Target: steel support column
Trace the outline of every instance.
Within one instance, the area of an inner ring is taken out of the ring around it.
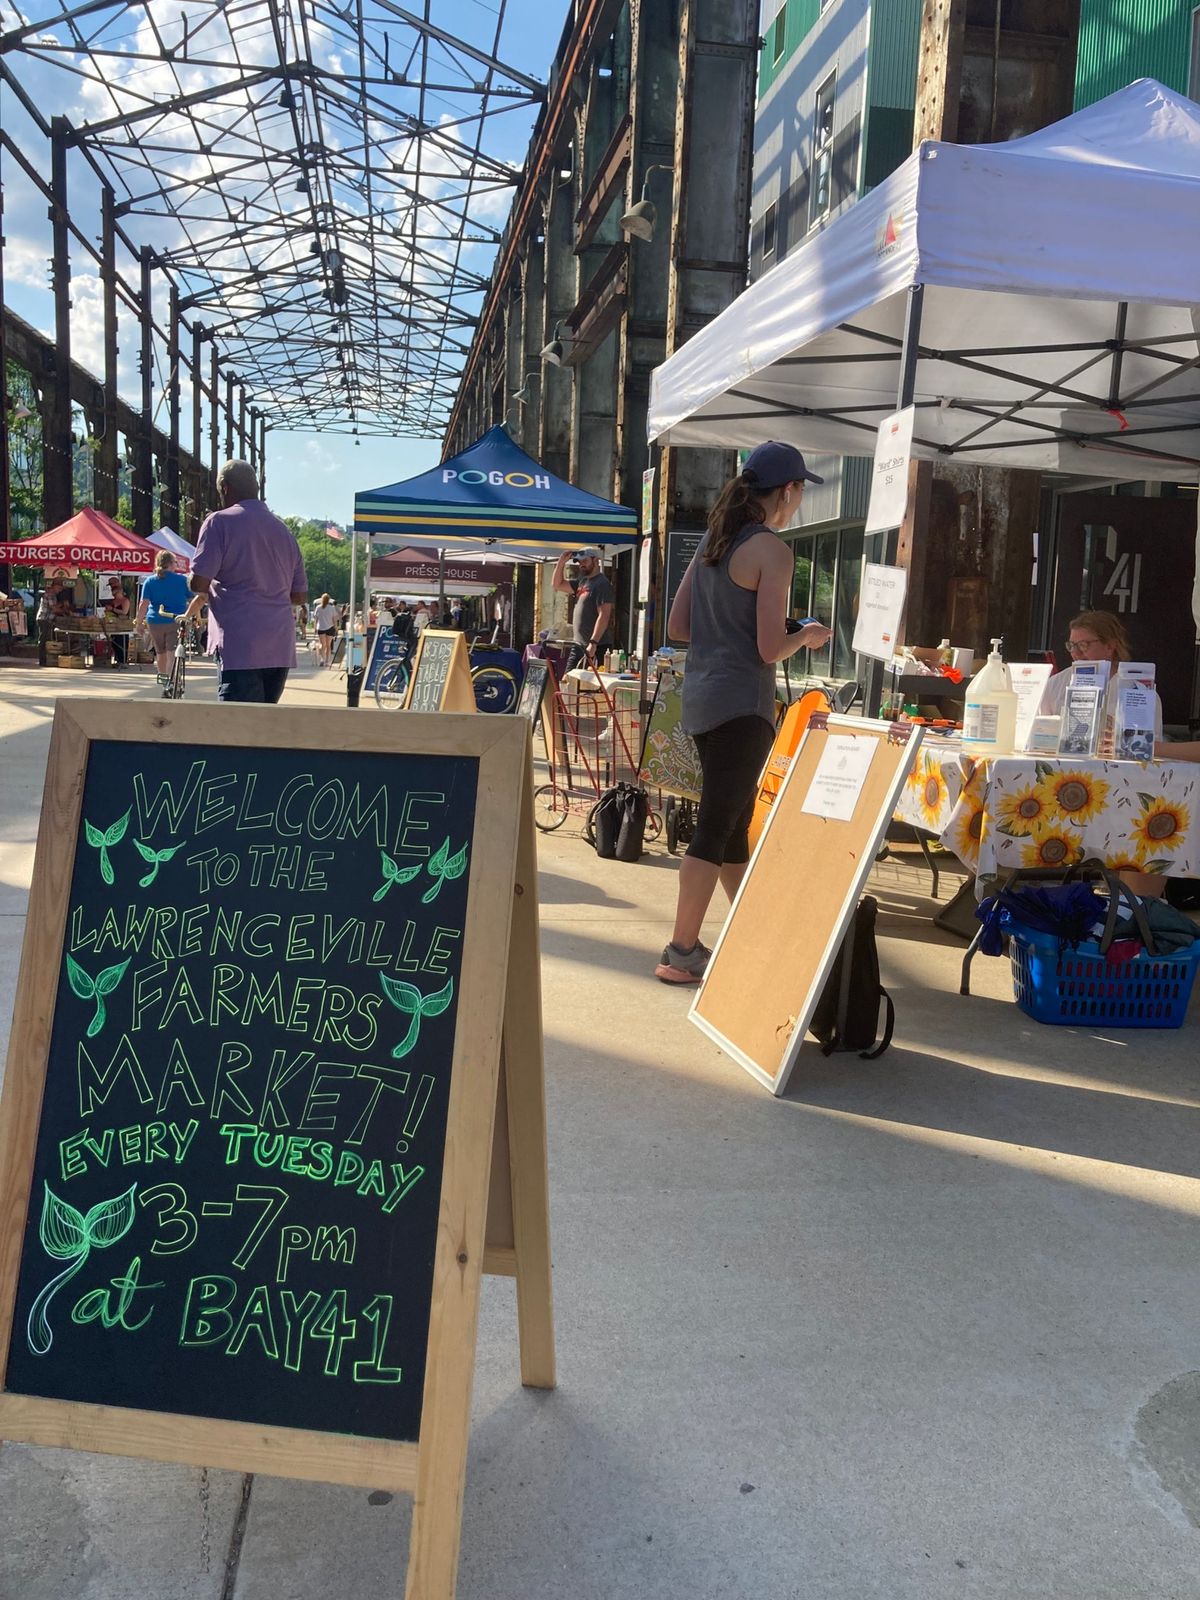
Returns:
[[[180,366],[181,360],[179,293],[177,287],[172,283],[169,294],[168,347],[168,444],[165,468],[165,490],[160,506],[160,522],[178,533],[180,529],[180,444],[181,400]]]
[[[147,538],[154,532],[153,393],[153,319],[152,284],[153,250],[148,246],[143,246],[139,256],[140,276],[139,299],[141,401],[140,424],[135,450],[134,477],[132,494],[134,529],[141,537]]]
[[[210,471],[212,478],[214,494],[220,454],[220,401],[219,396],[220,376],[217,346],[213,341],[210,351],[208,394],[209,406],[209,445]]]
[[[234,459],[234,375],[226,372],[225,380],[225,460]]]
[[[573,215],[571,182],[562,182],[556,169],[549,176],[550,189],[545,202],[544,274],[545,295],[544,346],[559,338],[566,348],[571,338],[565,322],[575,299],[575,260],[572,253]],[[569,479],[571,462],[572,369],[560,363],[544,362],[541,367],[543,378],[538,459],[557,477]]]
[[[119,462],[117,412],[118,390],[118,323],[117,312],[114,195],[110,186],[104,185],[101,190],[101,257],[100,278],[102,295],[104,368],[103,379],[103,418],[96,458],[95,506],[115,519],[119,506]]]
[[[9,421],[10,416],[7,377],[7,353],[6,320],[3,314],[4,294],[4,189],[0,183],[0,532],[6,540],[12,539],[11,518],[11,490],[9,460],[10,454]],[[6,594],[12,588],[8,563],[0,563],[0,585]]]
[[[47,386],[43,409],[43,512],[47,528],[57,526],[73,515],[73,459],[71,387],[70,266],[67,160],[69,125],[64,117],[53,117],[51,124],[51,201],[49,212],[51,223],[55,342],[52,380]]]

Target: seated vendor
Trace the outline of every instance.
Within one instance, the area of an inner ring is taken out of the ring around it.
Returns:
[[[1039,707],[1039,716],[1061,716],[1075,663],[1108,661],[1110,665],[1109,691],[1111,695],[1120,662],[1132,660],[1131,646],[1124,626],[1119,617],[1111,612],[1094,610],[1083,613],[1071,620],[1066,647],[1072,659],[1072,665],[1052,676],[1046,686]],[[1161,741],[1163,734],[1162,704],[1156,695],[1155,738]]]

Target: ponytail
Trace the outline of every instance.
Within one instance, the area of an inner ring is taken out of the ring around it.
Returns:
[[[704,563],[711,566],[720,565],[737,535],[748,524],[765,522],[766,510],[759,493],[755,491],[749,479],[743,473],[726,484],[708,518],[708,534],[701,553]]]

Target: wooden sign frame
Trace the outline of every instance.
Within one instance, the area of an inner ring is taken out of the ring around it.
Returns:
[[[689,1012],[689,1019],[776,1096],[785,1091],[814,1011],[921,744],[923,728],[831,714],[812,718],[780,788]],[[802,810],[828,737],[834,733],[872,739],[878,744],[850,821],[832,820]]]
[[[351,711],[115,703],[66,699],[56,707],[0,1117],[0,1376],[6,1369],[47,1070],[90,744],[94,740],[311,750],[315,762],[341,752],[475,757],[479,766],[459,992],[471,998],[457,1014],[419,1437],[416,1443],[0,1392],[0,1439],[414,1493],[407,1600],[452,1600],[457,1570],[481,1273],[502,1273],[516,1278],[521,1376],[526,1386],[553,1388],[555,1380],[530,729],[524,719],[477,717],[416,718],[382,724]]]
[[[453,640],[450,666],[444,682],[438,711],[474,713],[477,709],[470,669],[469,649],[464,635],[456,630],[439,630],[427,626],[422,631],[415,650],[404,706],[405,710],[412,709],[412,699],[418,683],[422,660],[427,640]]]
[[[541,719],[543,706],[549,689],[553,681],[553,669],[551,663],[545,657],[531,657],[525,664],[525,670],[520,691],[514,709],[517,713],[525,715],[531,726],[536,727]],[[528,710],[522,711],[526,686],[531,681],[531,677],[540,681],[536,704],[529,715]]]

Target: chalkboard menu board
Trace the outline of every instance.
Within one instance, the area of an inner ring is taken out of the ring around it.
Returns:
[[[406,704],[406,710],[423,712],[452,711],[475,711],[475,702],[466,643],[461,632],[426,627],[422,632],[417,646]]]
[[[550,674],[550,663],[544,659],[531,657],[525,664],[525,672],[516,708],[516,714],[526,718],[534,728],[538,724]]]
[[[670,639],[668,624],[671,607],[689,566],[705,536],[703,531],[685,531],[675,530],[668,532],[663,605],[663,619],[664,639],[667,644],[684,644],[687,642]]]
[[[525,1282],[521,1368],[531,1384],[553,1384],[528,733],[504,719],[405,719],[399,734],[353,712],[58,702],[0,1125],[0,1436],[335,1481],[412,1488],[419,1467],[437,1477],[465,1462],[474,1320],[489,1204],[489,1154],[512,1188],[498,1268]],[[438,1503],[418,1520],[434,1566],[453,1572],[458,1505]],[[500,1068],[511,1009],[515,1066]],[[513,954],[526,992],[510,994],[510,928]],[[531,890],[513,889],[518,856]]]

